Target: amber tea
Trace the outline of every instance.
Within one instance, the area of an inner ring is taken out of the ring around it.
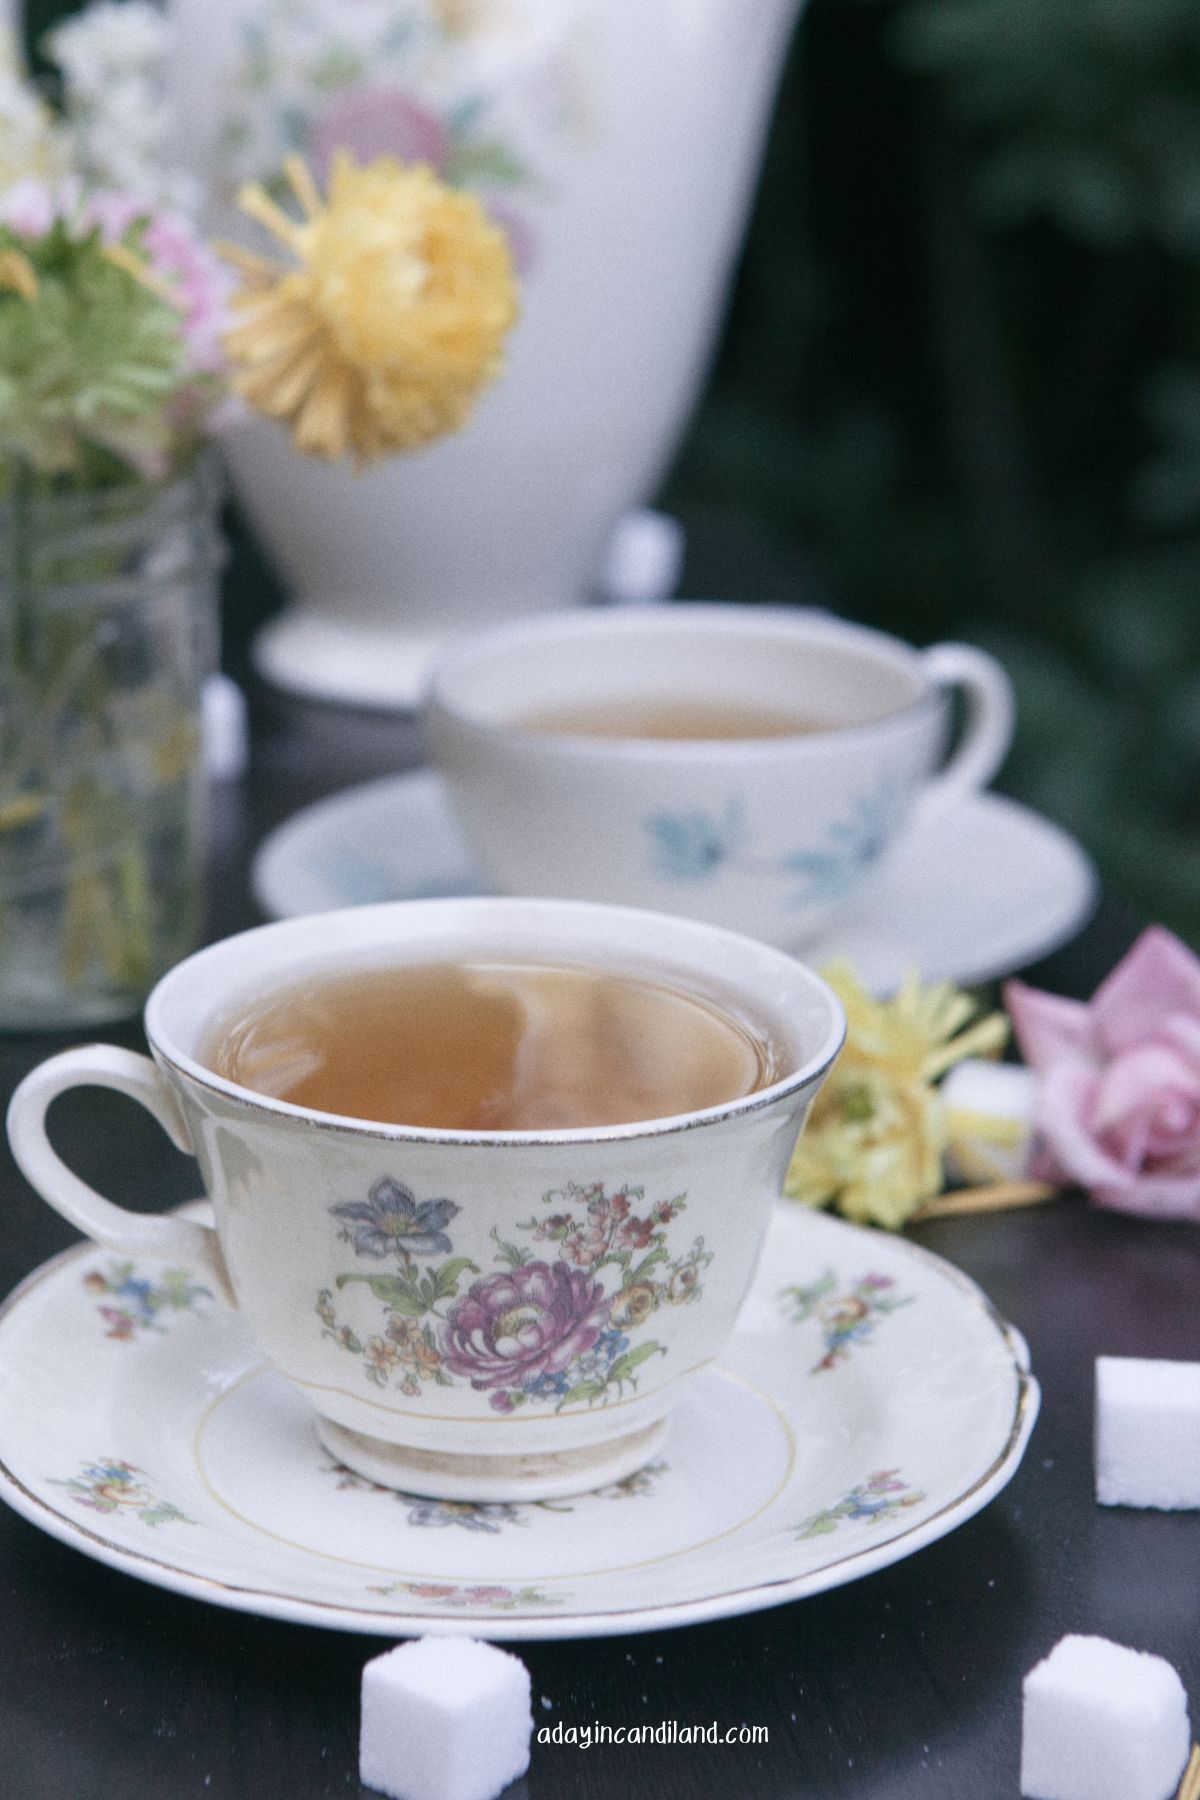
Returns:
[[[215,1072],[243,1087],[317,1111],[416,1127],[472,1131],[584,1128],[667,1117],[728,1102],[769,1085],[783,1073],[771,1036],[723,1000],[638,975],[593,967],[483,961],[372,968],[323,975],[251,1000],[209,1032],[204,1059]]]
[[[835,728],[829,722],[788,708],[711,699],[645,698],[582,703],[571,706],[539,709],[522,715],[517,722],[525,729],[557,735],[683,741],[724,741],[809,735]]]

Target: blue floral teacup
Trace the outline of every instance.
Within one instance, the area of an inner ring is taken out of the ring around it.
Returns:
[[[653,1457],[690,1376],[716,1356],[734,1328],[802,1120],[842,1042],[845,1016],[830,988],[792,958],[754,941],[693,922],[631,910],[564,902],[459,899],[368,907],[265,926],[201,950],[164,977],[147,1002],[146,1029],[154,1060],[107,1045],[72,1049],[43,1063],[18,1088],[9,1110],[9,1135],[18,1164],[45,1199],[93,1239],[130,1257],[169,1257],[243,1315],[262,1349],[311,1402],[320,1439],[337,1459],[380,1483],[443,1499],[542,1499],[618,1481]],[[251,999],[350,968],[485,959],[629,969],[683,989],[723,992],[767,1031],[781,1075],[742,1097],[675,1117],[585,1129],[491,1132],[417,1128],[321,1113],[244,1088],[212,1071],[202,1058],[213,1027]],[[136,1214],[103,1199],[63,1165],[46,1138],[44,1112],[58,1093],[77,1085],[109,1086],[140,1101],[199,1163],[217,1224]]]
[[[1007,751],[1012,729],[1011,691],[1002,667],[977,648],[946,643],[921,652],[894,638],[804,611],[683,603],[662,608],[578,610],[529,620],[464,639],[435,672],[424,715],[431,754],[482,869],[501,892],[596,900],[688,914],[787,947],[803,944],[853,901],[900,834],[988,783]],[[967,696],[966,723],[949,761],[940,766],[948,730],[950,692],[957,687]],[[720,735],[698,735],[715,711]]]

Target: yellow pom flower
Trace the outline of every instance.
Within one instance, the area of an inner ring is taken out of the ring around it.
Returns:
[[[995,1054],[1003,1047],[1009,1027],[1001,1013],[971,1022],[978,1008],[968,996],[944,982],[923,989],[915,974],[908,975],[894,999],[875,1001],[848,964],[840,963],[821,971],[846,1007],[848,1026],[845,1048],[815,1102],[789,1168],[784,1190],[790,1197],[814,1206],[832,1205],[852,1219],[898,1230],[920,1205],[942,1191],[948,1115],[935,1083],[951,1066],[966,1057]]]
[[[971,996],[945,982],[923,987],[915,971],[909,971],[894,998],[878,1001],[865,988],[851,965],[843,961],[827,966],[821,973],[842,1001],[847,1013],[847,1043],[839,1065],[879,1071],[897,1083],[930,1083],[938,1080],[950,1067],[967,1057],[998,1054],[1008,1039],[1008,1023],[1003,1014],[994,1013],[967,1026],[979,1010]]]
[[[412,449],[463,426],[480,391],[501,372],[503,339],[517,317],[516,285],[507,241],[473,196],[448,188],[424,165],[404,166],[389,156],[360,167],[343,151],[334,158],[327,203],[301,160],[290,159],[286,173],[305,217],[293,220],[257,185],[243,191],[238,204],[290,249],[299,267],[289,268],[231,245],[223,249],[244,275],[244,287],[234,302],[242,317],[225,338],[239,393],[256,409],[289,425],[298,449],[333,460],[349,453],[360,466],[395,452]]]
[[[850,1219],[898,1230],[919,1205],[942,1190],[945,1140],[937,1090],[921,1084],[893,1084],[877,1077],[845,1078],[835,1068],[817,1100],[791,1161],[784,1193],[802,1203],[819,1207],[831,1205]]]

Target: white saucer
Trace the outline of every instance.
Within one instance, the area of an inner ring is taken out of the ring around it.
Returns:
[[[166,1588],[238,1610],[391,1637],[436,1632],[507,1638],[553,1638],[634,1632],[755,1611],[848,1582],[917,1551],[974,1515],[1007,1483],[1020,1462],[1039,1404],[1024,1345],[967,1277],[911,1243],[781,1205],[734,1341],[674,1414],[662,1455],[640,1474],[575,1500],[514,1505],[449,1504],[393,1493],[345,1471],[320,1446],[308,1406],[260,1357],[242,1324],[184,1273],[148,1258],[135,1267],[85,1243],[32,1274],[0,1309],[0,1496],[35,1525],[97,1560]]]
[[[1059,827],[1010,799],[986,793],[965,801],[953,812],[913,832],[896,848],[870,892],[839,924],[803,946],[804,959],[818,965],[840,955],[851,959],[874,992],[892,992],[912,966],[926,978],[981,983],[1023,967],[1070,938],[1092,913],[1097,893],[1094,869],[1079,844]],[[435,775],[425,771],[388,778],[339,793],[294,815],[264,841],[255,859],[252,876],[257,900],[268,916],[287,917],[362,903],[485,891]]]
[[[264,678],[287,691],[323,701],[395,712],[410,711],[419,705],[438,654],[447,641],[446,633],[408,633],[398,630],[394,621],[371,622],[292,605],[260,631],[251,650],[256,668]]]

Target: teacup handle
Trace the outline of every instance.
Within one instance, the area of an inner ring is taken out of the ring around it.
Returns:
[[[71,1049],[48,1059],[27,1075],[14,1092],[7,1114],[8,1136],[16,1163],[35,1190],[57,1211],[96,1243],[126,1254],[176,1258],[211,1281],[215,1296],[236,1305],[216,1231],[208,1226],[175,1217],[134,1213],[104,1198],[67,1168],[50,1144],[45,1129],[45,1113],[55,1097],[76,1086],[108,1087],[137,1101],[151,1113],[177,1147],[190,1155],[194,1150],[180,1107],[151,1058],[113,1046],[96,1044]]]
[[[915,801],[914,820],[917,824],[939,815],[968,795],[986,786],[1003,762],[1013,737],[1014,705],[1011,683],[1002,666],[987,653],[966,644],[940,643],[921,652],[928,677],[939,687],[961,687],[967,699],[967,716],[960,741],[945,766],[927,782]]]

